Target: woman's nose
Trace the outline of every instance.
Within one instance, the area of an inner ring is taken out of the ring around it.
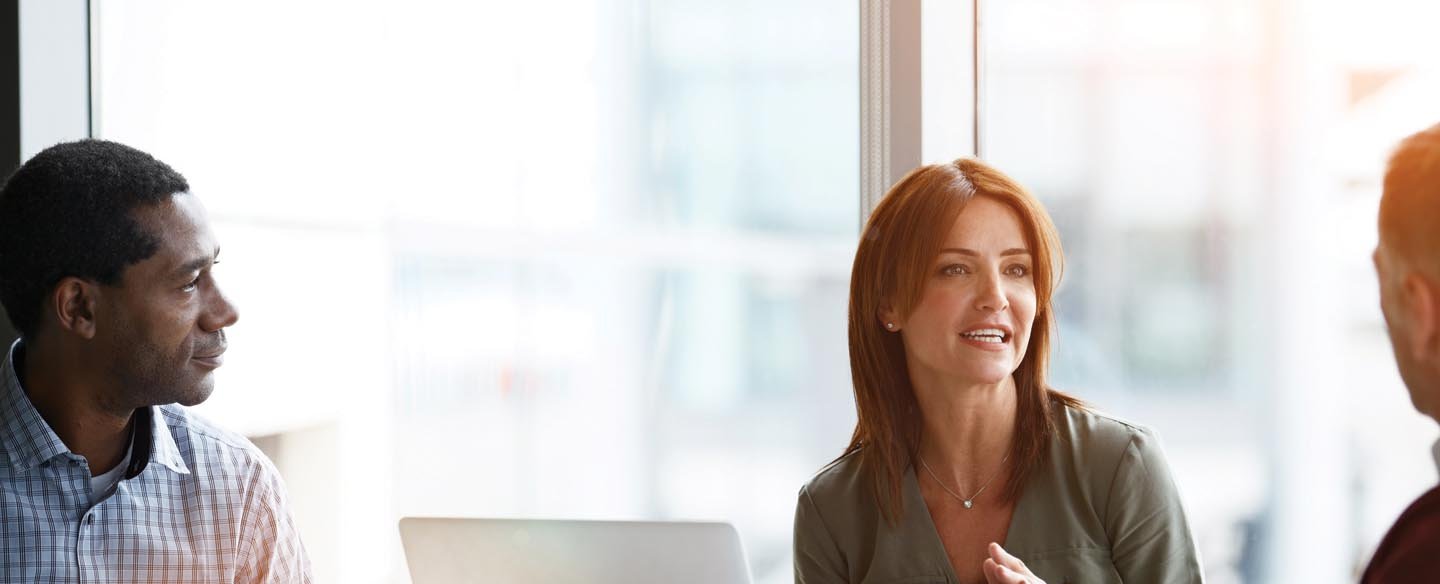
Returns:
[[[975,306],[978,310],[985,312],[999,312],[1009,308],[999,274],[992,274],[983,281],[979,294],[976,299]]]

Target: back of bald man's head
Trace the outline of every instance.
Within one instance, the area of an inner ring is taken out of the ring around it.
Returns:
[[[1382,244],[1412,266],[1440,279],[1440,123],[1408,137],[1400,143],[1390,159],[1384,181],[1379,217],[1379,230]]]

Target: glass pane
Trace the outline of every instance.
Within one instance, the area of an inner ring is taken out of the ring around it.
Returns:
[[[844,326],[849,266],[858,224],[858,13],[815,0],[783,3],[614,0],[500,3],[259,0],[242,5],[149,0],[101,7],[99,105],[102,136],[144,148],[184,172],[208,206],[227,255],[219,277],[243,312],[214,398],[200,412],[262,440],[290,483],[297,516],[322,582],[406,582],[395,520],[408,515],[722,519],[738,525],[758,582],[790,581],[790,527],[797,488],[842,447],[852,424]]]
[[[987,3],[987,157],[1035,191],[1057,219],[1069,261],[1058,309],[1060,328],[1054,375],[1057,386],[1160,430],[1185,497],[1210,582],[1353,582],[1387,525],[1410,500],[1435,482],[1426,447],[1433,441],[1433,424],[1413,411],[1391,363],[1369,259],[1384,158],[1397,139],[1440,120],[1434,94],[1440,66],[1435,37],[1416,28],[1436,10],[1400,1],[1311,3],[1282,0],[1086,1],[1023,0]]]

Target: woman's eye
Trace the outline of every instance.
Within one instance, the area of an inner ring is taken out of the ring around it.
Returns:
[[[961,275],[969,273],[969,270],[966,266],[958,264],[950,264],[941,268],[941,272],[943,275],[952,276]]]
[[[1024,277],[1029,275],[1030,271],[1028,267],[1016,264],[1006,269],[1006,273],[1015,277]]]

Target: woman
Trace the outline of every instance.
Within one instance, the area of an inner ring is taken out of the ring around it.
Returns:
[[[847,450],[801,489],[795,519],[796,582],[908,583],[957,582],[1143,583],[1202,582],[1198,558],[1181,504],[1156,437],[1148,430],[1089,410],[1078,400],[1047,387],[1046,375],[1054,317],[1051,302],[1063,263],[1057,232],[1040,203],[1015,181],[982,162],[964,159],[915,169],[891,189],[871,215],[863,233],[852,272],[849,323],[850,360],[859,421]]]

